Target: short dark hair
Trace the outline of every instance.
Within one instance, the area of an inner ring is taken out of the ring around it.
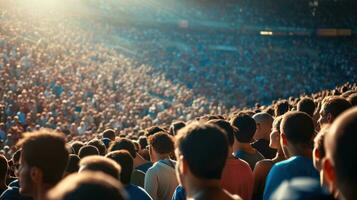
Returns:
[[[178,130],[179,130],[184,127],[186,126],[185,122],[181,121],[175,121],[177,122],[173,122],[170,126],[169,130],[169,134],[174,136],[175,135],[177,134]]]
[[[79,165],[80,159],[77,155],[73,154],[70,154],[69,157],[67,166],[65,171],[68,173],[73,173],[78,172],[79,168]]]
[[[100,155],[104,156],[106,153],[106,147],[104,143],[100,140],[96,139],[93,139],[86,144],[91,145],[92,145],[96,147],[98,149],[99,153],[99,155]]]
[[[151,135],[155,134],[155,133],[164,131],[166,131],[158,126],[154,126],[147,128],[145,131],[145,136],[149,137]]]
[[[66,148],[66,143],[65,138],[63,134],[49,129],[41,129],[34,132],[29,132],[25,133],[23,138],[17,144],[22,147],[21,155],[28,165],[32,167],[37,167],[42,170],[43,176],[43,182],[50,184],[55,184],[60,181],[63,175],[65,169],[67,165],[68,159],[69,154]]]
[[[283,101],[278,102],[275,106],[275,115],[276,117],[284,114],[290,110],[290,105],[288,101],[285,100]]]
[[[157,153],[162,154],[169,154],[173,152],[174,150],[174,141],[172,137],[172,136],[165,132],[158,132],[153,135],[149,136],[148,141],[148,142]]]
[[[337,180],[337,186],[339,190],[343,195],[347,199],[355,199],[357,196],[357,192],[355,189],[357,185],[357,176],[356,172],[357,166],[357,160],[355,159],[357,154],[357,144],[356,146],[357,136],[356,132],[357,128],[357,106],[345,112],[334,121],[330,128],[328,133],[326,137],[332,137],[330,141],[334,143],[334,148],[330,148],[332,152],[331,153],[332,158],[335,165],[336,174]]]
[[[114,161],[108,158],[102,156],[96,155],[92,156],[88,156],[82,159],[79,164],[80,165],[80,169],[82,168],[85,170],[95,171],[99,171],[109,175],[117,179],[120,177],[121,170],[121,166]]]
[[[302,98],[298,103],[297,106],[297,110],[303,112],[304,112],[311,116],[311,118],[314,114],[315,108],[315,104],[312,98],[306,97]]]
[[[89,172],[76,173],[68,176],[47,193],[47,198],[50,200],[83,200],[81,199],[90,200],[96,200],[100,199],[111,200],[123,200],[127,197],[123,187],[118,180],[106,174],[99,172]]]
[[[143,149],[145,149],[147,146],[148,145],[147,138],[146,136],[140,136],[138,140],[139,144],[140,144],[140,148]]]
[[[323,110],[325,114],[330,114],[335,118],[343,112],[348,109],[352,106],[351,103],[342,97],[336,96],[332,96],[325,99],[323,105],[324,110]]]
[[[118,151],[114,151],[107,154],[106,157],[111,159],[118,163],[122,168],[121,174],[120,176],[120,180],[124,185],[129,184],[131,180],[131,176],[133,169],[133,158],[130,153],[126,150],[116,150]]]
[[[220,119],[216,119],[212,120],[209,120],[208,123],[212,123],[212,124],[216,125],[225,131],[228,141],[229,146],[232,146],[234,142],[234,138],[236,133],[237,133],[238,129],[237,128],[232,126],[230,123],[224,120]]]
[[[103,138],[107,138],[113,141],[115,140],[115,131],[112,129],[107,129],[102,132],[102,136]]]
[[[220,179],[224,168],[228,153],[228,143],[226,135],[222,129],[217,126],[210,123],[192,123],[180,130],[176,138],[176,147],[179,151],[187,162],[190,170],[192,174],[199,178],[208,179]]]
[[[256,129],[256,123],[254,119],[250,116],[246,114],[243,114],[245,113],[234,116],[231,120],[231,124],[238,129],[237,134],[236,132],[235,136],[238,141],[239,142],[244,143],[248,143],[252,142],[252,139],[255,133]]]
[[[280,131],[286,135],[287,140],[291,143],[295,144],[312,145],[312,140],[315,134],[314,130],[314,126],[313,119],[307,114],[303,112],[297,111],[291,111],[283,115],[283,118],[281,122]]]
[[[81,147],[79,151],[78,155],[81,159],[87,156],[95,155],[99,155],[99,151],[98,150],[95,146],[91,145],[85,145]]]
[[[8,167],[8,162],[5,156],[1,155],[0,156],[0,180],[6,180],[8,170],[9,166]]]
[[[109,148],[109,151],[107,152],[110,152],[118,150],[126,150],[130,153],[133,158],[137,157],[136,156],[135,144],[130,140],[125,138],[120,138],[113,142],[112,143]]]
[[[85,144],[83,142],[79,141],[73,141],[75,142],[71,143],[71,146],[74,152],[73,153],[77,155],[79,154],[79,152],[80,148],[84,146]]]

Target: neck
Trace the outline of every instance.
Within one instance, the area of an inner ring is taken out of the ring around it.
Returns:
[[[138,167],[139,166],[148,162],[149,161],[147,161],[143,158],[142,158],[140,154],[136,154],[136,156],[133,161],[134,168]]]
[[[43,185],[42,185],[36,188],[35,193],[33,197],[34,200],[46,200],[46,195],[47,191],[51,189],[53,186],[54,185],[45,184]]]
[[[294,147],[290,147],[289,149],[288,147],[288,151],[290,155],[289,156],[289,157],[296,156],[300,156],[305,157],[311,159],[312,159],[312,149],[304,147],[300,147],[296,148]]]
[[[156,155],[153,159],[153,162],[156,162],[160,160],[170,159],[169,155],[167,154],[163,155],[157,154]]]
[[[274,163],[284,160],[285,158],[284,154],[281,148],[280,147],[277,151],[277,154],[276,155],[272,160]]]

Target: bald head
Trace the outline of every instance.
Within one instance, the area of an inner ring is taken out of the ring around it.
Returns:
[[[269,140],[270,133],[272,128],[272,124],[274,120],[274,118],[269,114],[265,112],[261,112],[254,115],[253,114],[253,119],[254,119],[257,125],[257,128],[254,137],[254,139],[258,140],[259,139],[265,139]]]
[[[343,113],[333,122],[329,131],[326,135],[325,142],[326,158],[323,163],[323,169],[327,180],[330,185],[335,185],[341,193],[345,199],[357,199],[357,192],[355,189],[357,186],[357,175],[356,171],[357,167],[357,147],[356,143],[357,139],[357,106],[348,110]]]

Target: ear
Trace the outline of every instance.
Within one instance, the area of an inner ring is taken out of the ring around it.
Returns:
[[[332,123],[334,119],[332,115],[330,114],[332,113],[328,113],[326,117],[326,118],[329,124],[330,123],[331,124]]]
[[[336,178],[335,169],[333,165],[329,159],[325,157],[322,163],[322,168],[324,175],[326,181],[328,185],[328,187],[331,193],[334,189],[336,184]]]
[[[42,170],[37,167],[31,167],[30,174],[31,178],[34,183],[41,183],[43,180],[43,174]]]
[[[280,142],[282,147],[285,146],[287,146],[288,143],[287,140],[285,133],[280,133]]]
[[[315,149],[314,147],[313,152],[315,159],[320,160],[320,153],[317,149],[316,147]]]

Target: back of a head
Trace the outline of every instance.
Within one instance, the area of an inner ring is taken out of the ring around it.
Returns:
[[[132,171],[133,171],[133,159],[129,152],[125,150],[116,150],[118,151],[114,151],[107,154],[106,157],[111,159],[118,163],[121,167],[122,170],[120,176],[120,181],[125,185],[130,183]]]
[[[0,180],[6,180],[8,170],[9,166],[8,167],[8,162],[5,156],[1,155],[0,156]]]
[[[153,126],[148,128],[145,130],[145,136],[149,137],[150,136],[155,134],[155,133],[164,131],[165,130],[157,126]]]
[[[19,141],[18,145],[22,147],[21,155],[26,162],[30,166],[35,166],[42,170],[43,176],[43,182],[49,184],[54,184],[58,182],[62,177],[65,169],[67,165],[69,155],[65,145],[66,145],[65,138],[63,134],[54,131],[49,129],[43,129],[33,132],[25,133],[23,138]]]
[[[304,112],[311,116],[311,118],[314,114],[315,108],[315,104],[313,100],[313,99],[306,97],[304,98],[303,98],[298,102],[297,106],[297,110],[303,112]]]
[[[79,141],[76,141],[72,143],[71,146],[74,151],[73,153],[77,155],[79,154],[79,152],[80,148],[84,146],[84,143]]]
[[[158,132],[153,135],[149,136],[149,140],[148,141],[149,143],[156,152],[163,155],[172,153],[174,150],[174,141],[172,136],[165,132]]]
[[[288,141],[289,142],[296,145],[305,145],[310,146],[310,144],[312,148],[312,140],[314,136],[314,124],[312,118],[307,114],[303,112],[297,111],[290,111],[284,115],[282,120],[281,123],[280,131],[285,134]]]
[[[69,157],[67,166],[65,171],[67,172],[65,173],[74,173],[78,172],[79,169],[79,165],[80,159],[77,155],[73,154],[70,154]]]
[[[336,119],[331,126],[329,131],[325,137],[325,148],[327,157],[331,157],[335,166],[336,174],[337,185],[338,189],[347,200],[352,199],[357,199],[357,176],[356,172],[357,166],[357,144],[356,146],[357,136],[356,132],[357,128],[357,107],[354,107],[345,112]]]
[[[88,142],[88,146],[89,145],[95,146],[98,150],[99,152],[99,156],[100,155],[104,156],[106,153],[106,147],[104,143],[100,140],[96,139],[92,139],[92,140]]]
[[[99,151],[95,146],[91,145],[84,145],[86,146],[82,146],[79,151],[78,154],[78,155],[81,159],[88,156],[95,155],[99,155]]]
[[[65,178],[57,185],[47,193],[47,199],[50,200],[96,200],[100,199],[111,200],[122,200],[127,199],[127,196],[122,185],[121,185],[119,181],[110,176],[100,172],[81,172],[83,173],[74,174],[70,175]]]
[[[108,158],[101,156],[87,156],[81,160],[79,164],[80,166],[80,172],[85,171],[99,171],[109,175],[117,179],[120,177],[121,170],[121,166],[114,161]]]
[[[176,135],[178,131],[182,128],[186,126],[186,124],[184,122],[180,121],[175,121],[177,122],[173,122],[170,126],[169,130],[169,134],[174,136],[175,135]]]
[[[345,99],[342,97],[335,96],[327,98],[324,102],[323,105],[324,110],[322,111],[326,114],[331,114],[332,117],[335,118],[343,112],[351,107],[351,104]]]
[[[107,129],[102,132],[102,136],[103,138],[107,138],[111,140],[112,141],[116,140],[115,139],[115,131],[111,129]]]
[[[276,117],[280,116],[284,114],[290,110],[290,105],[288,101],[282,101],[278,102],[275,106],[275,117]]]
[[[176,137],[176,147],[180,153],[187,162],[190,170],[195,177],[202,179],[220,179],[227,158],[228,148],[228,143],[226,135],[223,130],[215,125],[208,123],[205,124],[201,123],[192,123],[179,131],[178,135]]]
[[[241,114],[232,118],[231,121],[232,126],[233,126],[239,129],[235,135],[238,142],[244,143],[248,143],[252,142],[253,137],[256,130],[256,123],[254,119],[248,115],[246,114]]]
[[[346,99],[351,103],[352,106],[356,106],[357,104],[357,92],[352,94]]]
[[[234,127],[228,122],[224,120],[220,119],[215,119],[213,120],[209,120],[208,123],[211,123],[217,126],[225,131],[228,141],[229,146],[233,146],[235,134],[237,133],[238,129],[235,127]]]
[[[133,158],[136,158],[136,153],[135,144],[130,140],[125,138],[121,138],[113,142],[112,143],[107,151],[110,152],[118,150],[126,150],[130,153]]]

